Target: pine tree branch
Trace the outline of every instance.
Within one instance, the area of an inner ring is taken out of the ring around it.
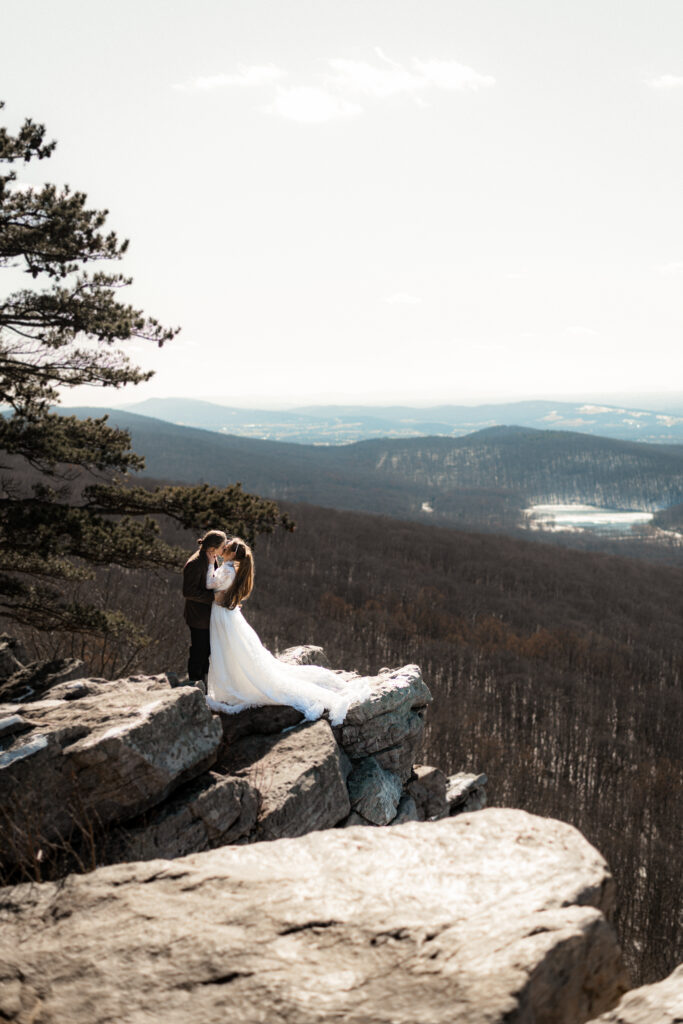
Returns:
[[[107,418],[82,420],[52,413],[61,389],[85,385],[116,388],[150,379],[152,373],[135,367],[115,345],[139,338],[161,346],[178,334],[118,297],[131,280],[122,274],[90,269],[92,264],[121,259],[129,244],[105,229],[107,210],[89,210],[85,194],[66,187],[15,188],[15,163],[50,157],[55,144],[45,142],[45,128],[27,120],[15,135],[0,127],[0,161],[9,167],[0,177],[0,267],[23,267],[36,286],[15,291],[0,302],[0,404],[13,410],[11,417],[0,414],[0,449],[16,479],[0,481],[0,607],[9,616],[32,627],[131,638],[130,643],[145,643],[144,634],[120,612],[71,601],[75,587],[98,566],[118,566],[127,569],[176,569],[187,554],[162,539],[156,517],[167,517],[187,528],[220,527],[249,539],[278,525],[294,528],[274,503],[243,493],[239,483],[224,489],[202,487],[131,487],[118,480],[84,486],[87,473],[125,474],[142,468],[145,460],[130,449],[130,434],[108,425]],[[95,590],[95,601],[105,598]]]
[[[144,459],[130,451],[130,433],[107,425],[107,415],[99,419],[79,419],[73,416],[61,416],[55,413],[43,413],[36,420],[16,415],[8,419],[0,418],[0,448],[9,454],[23,456],[32,467],[48,472],[60,463],[64,463],[102,470],[112,469],[124,472],[144,469]]]

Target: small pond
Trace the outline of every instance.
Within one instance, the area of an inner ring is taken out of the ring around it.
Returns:
[[[639,510],[626,511],[579,504],[540,504],[524,510],[529,528],[554,531],[569,530],[586,530],[603,532],[627,532],[635,525],[648,523],[653,519],[653,513]]]

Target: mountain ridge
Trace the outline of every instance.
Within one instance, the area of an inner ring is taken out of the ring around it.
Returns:
[[[621,509],[654,511],[683,503],[683,445],[652,445],[563,431],[543,431],[515,426],[492,427],[457,438],[438,437],[367,440],[339,446],[306,445],[223,434],[192,427],[180,427],[161,420],[120,411],[79,407],[60,411],[81,416],[109,414],[111,423],[131,431],[133,447],[146,456],[146,476],[189,483],[209,482],[219,485],[239,480],[247,490],[281,500],[300,501],[348,510],[369,511],[449,525],[469,523],[477,528],[519,527],[523,508],[540,503],[581,503]]]
[[[511,422],[540,429],[554,427],[627,440],[638,440],[651,443],[683,442],[683,409],[653,410],[588,402],[556,402],[538,399],[504,403],[488,403],[475,406],[439,405],[433,407],[340,405],[296,407],[288,410],[245,409],[197,399],[168,397],[148,399],[120,406],[121,411],[154,416],[177,424],[273,440],[289,440],[301,443],[341,444],[368,438],[421,436],[437,435],[460,436],[484,427]]]

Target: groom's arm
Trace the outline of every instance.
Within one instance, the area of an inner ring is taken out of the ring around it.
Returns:
[[[183,571],[183,597],[187,600],[197,601],[201,603],[209,604],[213,602],[214,598],[214,591],[206,589],[204,577],[206,572],[199,558],[187,563]]]

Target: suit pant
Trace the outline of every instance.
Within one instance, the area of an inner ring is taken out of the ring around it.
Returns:
[[[189,626],[191,635],[191,643],[188,662],[188,674],[190,682],[203,679],[208,674],[210,653],[210,632],[208,628],[204,629]]]

